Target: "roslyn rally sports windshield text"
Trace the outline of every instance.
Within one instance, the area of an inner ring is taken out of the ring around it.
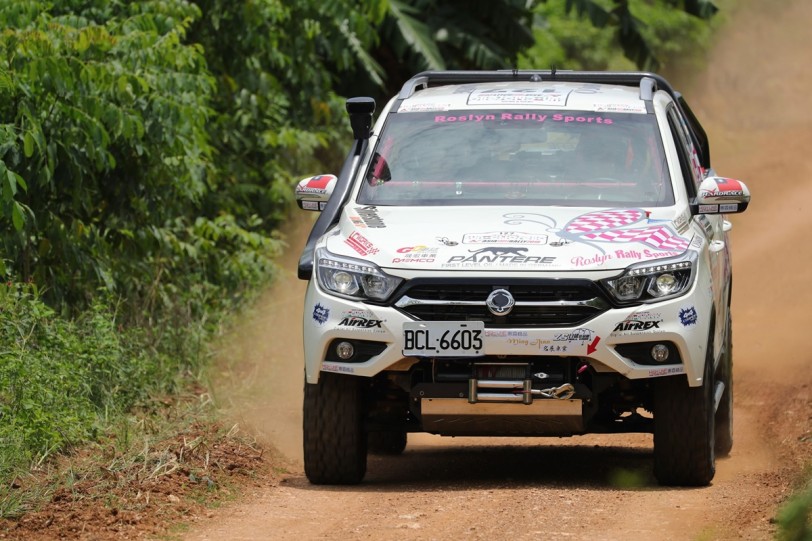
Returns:
[[[419,205],[494,205],[517,204],[630,207],[672,205],[674,200],[655,115],[644,114],[565,111],[492,110],[396,113],[389,117],[374,149],[358,199],[361,204],[406,206]]]

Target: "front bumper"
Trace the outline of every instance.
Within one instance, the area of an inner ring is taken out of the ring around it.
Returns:
[[[690,386],[701,386],[712,308],[711,291],[696,284],[707,283],[699,275],[691,290],[681,297],[657,303],[609,309],[583,324],[571,327],[545,328],[486,328],[483,334],[483,354],[489,357],[569,357],[585,362],[598,372],[615,372],[629,379],[642,379],[685,373]],[[304,347],[307,382],[317,383],[321,371],[371,377],[385,371],[406,371],[419,359],[403,355],[404,339],[403,324],[414,320],[396,308],[371,305],[335,297],[322,292],[315,281],[310,282],[305,299],[304,318]],[[642,343],[667,343],[678,351],[679,362],[645,363],[633,362],[628,345]],[[364,344],[374,343],[380,352],[366,357],[359,362],[341,362],[328,350],[338,340],[357,341]]]

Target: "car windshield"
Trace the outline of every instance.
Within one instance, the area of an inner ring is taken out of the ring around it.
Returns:
[[[618,207],[665,206],[675,203],[655,116],[647,114],[535,110],[507,111],[503,109],[430,112],[406,112],[390,115],[381,134],[365,174],[358,202],[364,204],[407,206],[420,205],[550,205]]]

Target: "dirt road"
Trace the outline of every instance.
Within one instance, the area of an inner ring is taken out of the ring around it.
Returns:
[[[304,284],[295,279],[295,264],[308,224],[300,218],[290,236],[290,256],[284,261],[286,278],[265,296],[249,323],[233,336],[221,355],[231,363],[224,367],[218,400],[232,405],[235,417],[281,451],[287,473],[277,486],[257,489],[243,502],[218,511],[188,532],[189,540],[220,539],[495,539],[771,539],[776,527],[770,521],[804,463],[812,461],[812,359],[805,325],[812,305],[810,231],[812,227],[812,103],[812,72],[807,65],[812,47],[812,3],[807,0],[750,0],[736,11],[711,53],[707,69],[681,87],[711,135],[714,166],[720,174],[746,180],[754,197],[746,214],[734,216],[735,444],[731,457],[719,461],[716,479],[708,489],[659,488],[650,475],[652,443],[650,435],[588,436],[565,439],[453,439],[411,434],[404,456],[371,459],[366,482],[355,487],[319,487],[308,485],[301,468],[301,308]]]

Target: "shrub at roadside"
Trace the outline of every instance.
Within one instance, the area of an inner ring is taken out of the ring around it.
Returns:
[[[188,350],[184,355],[166,355],[160,342],[145,348],[149,341],[135,331],[125,332],[117,325],[115,312],[98,303],[73,320],[64,320],[41,301],[34,285],[9,283],[0,286],[0,443],[0,479],[10,480],[18,469],[42,462],[54,452],[96,437],[107,421],[145,399],[149,393],[170,392],[181,374],[197,368],[177,359],[195,359]],[[0,516],[4,507],[0,490]],[[178,341],[171,339],[172,348],[178,347]],[[189,340],[194,340],[194,333],[189,332]]]

